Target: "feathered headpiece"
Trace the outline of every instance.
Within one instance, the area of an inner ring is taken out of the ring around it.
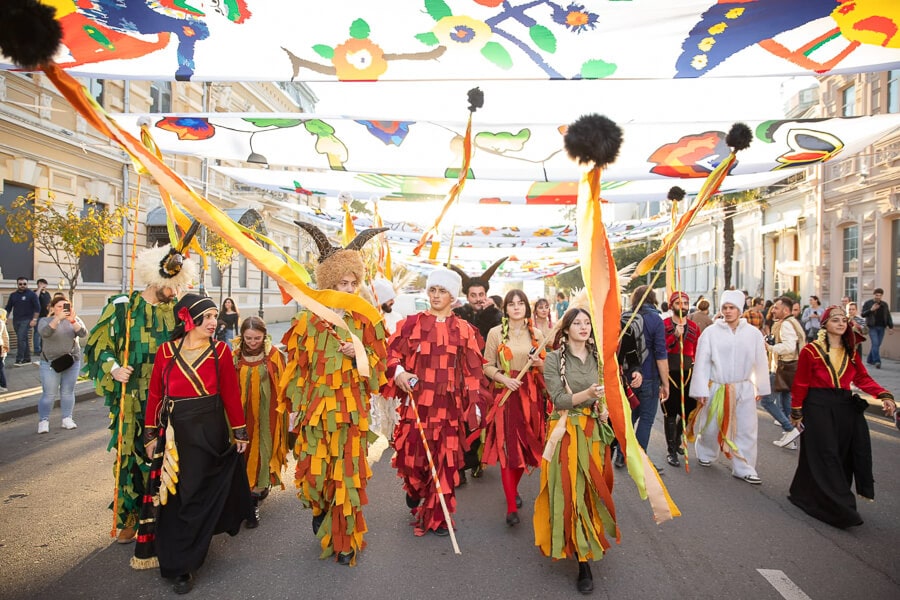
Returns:
[[[332,245],[325,234],[317,226],[299,221],[293,221],[312,237],[319,251],[318,263],[315,269],[316,284],[320,290],[334,289],[342,277],[348,273],[353,273],[361,283],[365,277],[365,267],[359,252],[366,242],[378,234],[388,230],[386,227],[362,230],[346,247]]]
[[[462,282],[462,293],[467,294],[470,287],[475,286],[479,286],[484,288],[486,293],[489,289],[489,281],[499,267],[508,257],[503,257],[494,263],[479,276],[471,277],[458,267],[453,265],[448,265],[448,267],[460,275]]]
[[[168,287],[184,289],[190,286],[197,277],[197,266],[194,261],[184,256],[184,252],[199,228],[199,222],[194,221],[180,242],[174,247],[170,245],[148,248],[142,251],[135,259],[135,275],[145,286],[161,288]]]

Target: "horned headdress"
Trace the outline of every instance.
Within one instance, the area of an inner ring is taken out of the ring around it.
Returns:
[[[448,265],[448,267],[460,275],[462,282],[462,293],[467,294],[470,287],[475,286],[482,286],[486,293],[489,289],[489,281],[499,267],[508,257],[503,257],[495,262],[480,275],[471,277],[459,268],[453,265]]]
[[[183,237],[181,241],[174,246],[168,245],[148,248],[143,250],[135,259],[135,277],[147,287],[153,286],[159,288],[170,287],[183,290],[189,287],[196,278],[198,270],[195,261],[184,256],[184,254],[200,225],[198,221],[194,221]]]
[[[362,230],[346,247],[332,245],[325,234],[317,226],[299,221],[293,221],[313,238],[319,252],[318,264],[315,269],[315,276],[318,289],[322,290],[335,288],[342,277],[348,273],[353,273],[360,283],[364,280],[366,269],[359,251],[374,236],[387,230],[387,227]]]

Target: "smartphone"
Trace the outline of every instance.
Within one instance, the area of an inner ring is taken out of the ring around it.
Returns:
[[[418,378],[414,377],[413,377],[409,379],[408,384],[411,389],[416,387],[414,386],[416,386],[418,382]]]
[[[65,302],[64,304],[63,302],[63,309],[66,311],[71,311],[71,305],[69,302]]]

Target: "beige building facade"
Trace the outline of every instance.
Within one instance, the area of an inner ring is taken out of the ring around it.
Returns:
[[[164,213],[156,186],[148,177],[138,177],[126,153],[93,129],[67,104],[44,75],[0,72],[0,198],[7,209],[17,196],[34,192],[39,201],[50,201],[62,212],[70,202],[79,210],[89,199],[111,208],[129,199],[138,199],[137,248],[166,242]],[[317,97],[304,84],[209,83],[81,80],[107,112],[151,113],[156,112],[311,112]],[[271,202],[320,205],[325,199],[249,190],[210,168],[212,161],[193,157],[167,156],[164,160],[195,189],[240,222],[260,222],[265,233],[295,259],[305,264],[311,257],[312,245],[294,223],[297,214]],[[244,316],[260,314],[272,322],[290,319],[297,306],[283,304],[278,286],[244,258],[238,256],[221,274],[213,262],[195,286],[216,299],[231,295]],[[127,291],[133,226],[131,222],[123,239],[106,245],[101,256],[87,258],[73,301],[76,310],[89,325],[93,324],[109,296]],[[33,289],[36,278],[48,279],[50,290],[68,288],[52,260],[25,244],[13,244],[6,234],[0,236],[0,291],[4,304],[18,277],[28,277]]]

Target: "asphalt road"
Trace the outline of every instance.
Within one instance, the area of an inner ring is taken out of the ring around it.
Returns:
[[[865,525],[844,532],[809,518],[785,499],[798,454],[771,445],[780,434],[770,418],[760,413],[759,471],[764,484],[755,487],[732,477],[724,458],[709,468],[693,467],[690,473],[668,467],[663,478],[684,516],[662,525],[654,525],[648,504],[639,500],[633,482],[619,470],[614,493],[622,539],[593,567],[597,598],[671,598],[798,599],[865,598],[869,600],[900,598],[900,472],[900,432],[884,419],[869,418],[873,439],[877,502],[861,506]],[[236,537],[216,536],[190,597],[198,599],[361,598],[452,598],[467,599],[575,597],[575,564],[570,561],[550,562],[533,545],[531,506],[538,487],[538,472],[524,478],[520,490],[525,502],[521,526],[511,529],[504,524],[505,506],[497,467],[458,491],[458,538],[463,554],[454,556],[449,538],[413,536],[399,481],[391,469],[389,449],[375,466],[369,489],[367,548],[353,569],[318,559],[318,546],[310,527],[311,513],[303,509],[291,489],[275,490],[263,504],[260,528],[243,531]],[[113,454],[107,453],[107,414],[99,400],[89,400],[76,407],[78,430],[52,429],[49,435],[36,436],[32,417],[0,423],[0,598],[158,598],[172,595],[170,585],[154,571],[132,571],[128,565],[133,547],[112,543],[109,536]],[[664,444],[658,423],[651,442],[651,455]]]

